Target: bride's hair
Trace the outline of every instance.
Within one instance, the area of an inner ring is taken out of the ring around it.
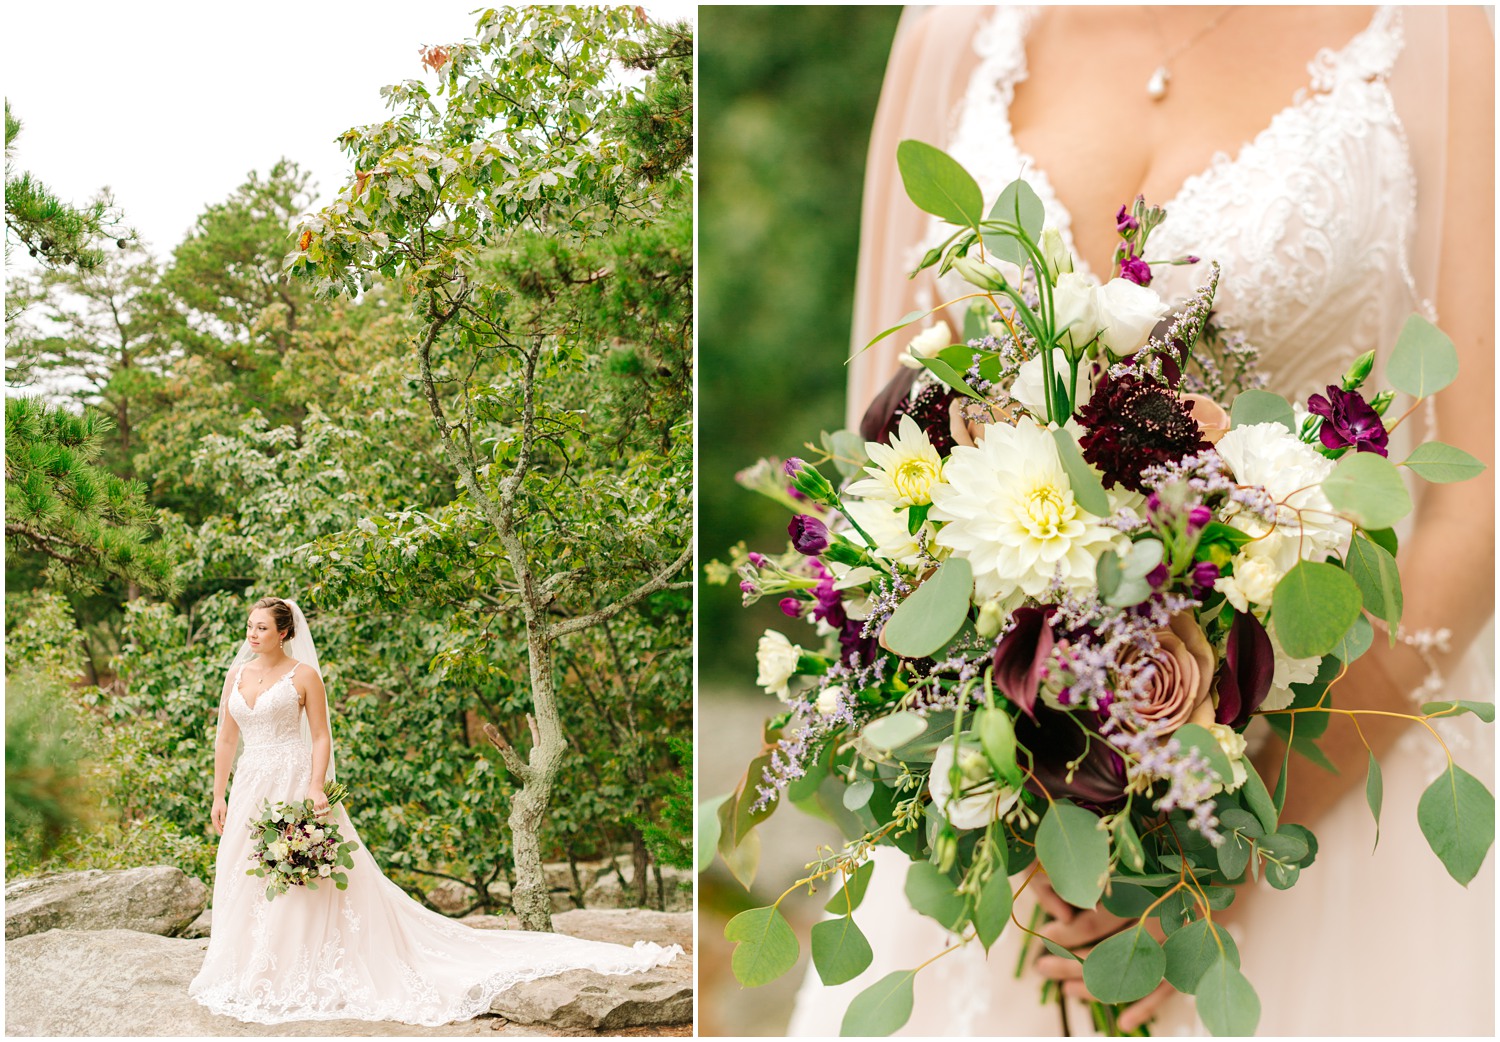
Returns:
[[[295,618],[291,606],[284,600],[274,597],[264,597],[252,606],[252,611],[263,609],[271,612],[274,623],[283,640],[290,640],[295,634]]]

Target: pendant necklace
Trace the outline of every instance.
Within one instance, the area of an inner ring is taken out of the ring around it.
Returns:
[[[1160,102],[1167,94],[1169,82],[1171,78],[1170,63],[1198,42],[1221,23],[1237,7],[1231,6],[1224,9],[1186,41],[1165,54],[1149,79],[1146,88],[1148,96],[1154,101]],[[1158,36],[1163,38],[1154,8],[1147,8]]]

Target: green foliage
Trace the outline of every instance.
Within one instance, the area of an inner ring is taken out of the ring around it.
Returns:
[[[842,1020],[840,1036],[888,1036],[904,1025],[910,1018],[914,1004],[914,987],[915,969],[892,972],[859,993],[851,1003]]]
[[[90,798],[87,783],[87,766],[92,744],[87,716],[71,701],[66,685],[30,669],[8,677],[6,707],[5,829],[8,861],[14,859],[26,862],[45,861],[66,836],[88,817]]]
[[[1288,655],[1300,658],[1320,657],[1329,653],[1348,630],[1360,612],[1362,603],[1358,585],[1342,568],[1322,562],[1300,561],[1278,582],[1273,595],[1273,609],[1279,640]]]
[[[693,867],[694,858],[692,847],[694,819],[693,806],[693,750],[690,742],[675,737],[668,740],[669,747],[677,763],[679,771],[669,779],[668,790],[663,797],[660,817],[656,820],[636,817],[631,821],[641,832],[648,850],[659,864],[685,869]]]
[[[1493,844],[1495,825],[1495,803],[1493,795],[1474,777],[1451,762],[1423,793],[1418,804],[1418,821],[1423,834],[1452,877],[1465,887],[1477,873]]]
[[[1099,902],[1108,873],[1109,837],[1099,826],[1099,819],[1095,814],[1065,801],[1059,801],[1052,804],[1043,817],[1036,835],[1036,854],[1058,895],[1075,907],[1090,908]]]
[[[953,557],[943,563],[931,577],[914,591],[893,613],[884,632],[884,638],[890,648],[897,653],[914,658],[930,655],[941,649],[959,630],[966,618],[973,593],[973,577],[971,565],[965,558]]]
[[[725,928],[725,938],[736,943],[732,958],[732,965],[735,976],[745,987],[758,987],[778,978],[790,970],[796,963],[800,950],[795,934],[778,908],[773,906],[747,910],[732,918]]]

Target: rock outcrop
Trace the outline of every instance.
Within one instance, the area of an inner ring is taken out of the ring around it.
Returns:
[[[180,936],[206,908],[211,894],[207,886],[173,866],[150,866],[123,870],[92,870],[62,873],[11,882],[5,888],[5,933],[7,941],[52,929],[87,930],[131,930],[166,936]]]

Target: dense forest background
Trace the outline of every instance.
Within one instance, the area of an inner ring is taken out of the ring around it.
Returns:
[[[486,459],[484,483],[470,487],[444,446],[418,371],[436,268],[344,255],[337,279],[319,278],[320,246],[295,230],[314,199],[309,178],[291,158],[272,162],[199,217],[187,238],[161,259],[139,244],[109,200],[71,206],[25,173],[25,129],[6,107],[6,719],[6,878],[52,870],[171,863],[211,883],[216,839],[209,828],[213,730],[225,670],[242,640],[248,606],[264,594],[295,598],[310,617],[334,710],[334,740],[354,822],[379,862],[413,894],[456,884],[467,908],[497,906],[489,884],[511,877],[510,801],[520,787],[501,749],[525,756],[535,740],[523,600],[556,622],[549,669],[566,743],[540,833],[544,859],[572,864],[570,891],[589,885],[579,864],[624,855],[611,870],[640,904],[663,903],[662,864],[685,864],[691,779],[692,687],[690,574],[671,570],[692,539],[692,38],[687,27],[650,25],[638,9],[534,8],[486,14],[471,41],[423,51],[419,78],[386,90],[392,119],[345,136],[351,177],[319,225],[354,212],[400,226],[386,242],[442,242],[476,316],[427,342],[436,393]],[[512,548],[480,522],[522,427],[535,433]],[[516,372],[531,358],[525,417]],[[535,563],[519,589],[513,549]]]
[[[786,509],[735,484],[733,475],[763,457],[797,455],[803,444],[842,426],[861,199],[869,135],[900,7],[801,7],[703,7],[700,14],[701,179],[699,209],[700,422],[699,519],[701,563],[727,559],[727,548],[743,539],[751,550],[786,547]],[[820,841],[835,841],[837,831],[788,807],[761,826],[762,852],[753,894],[731,878],[719,858],[699,880],[699,1031],[705,1035],[784,1035],[801,972],[797,969],[765,987],[745,990],[730,974],[730,944],[722,939],[723,924],[740,910],[769,901],[795,880]],[[755,685],[757,637],[767,626],[794,633],[772,598],[743,609],[737,584],[710,585],[700,569],[699,643],[700,697],[699,793],[704,801],[731,791],[762,746],[761,727],[779,705]]]

